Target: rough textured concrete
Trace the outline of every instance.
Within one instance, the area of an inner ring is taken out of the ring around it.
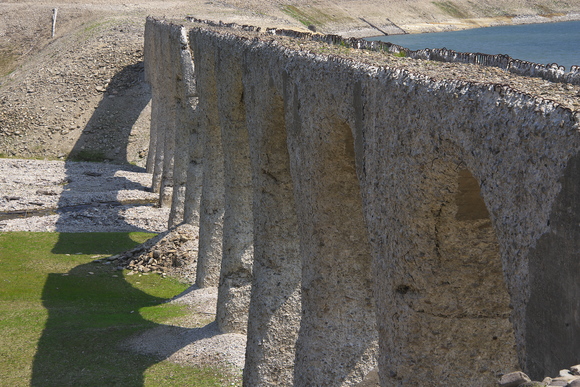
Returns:
[[[580,339],[577,332],[580,313],[577,306],[580,292],[580,282],[577,277],[580,272],[580,260],[576,259],[580,241],[579,216],[580,212],[579,201],[580,161],[579,155],[576,154],[570,158],[562,175],[557,183],[561,188],[555,199],[546,224],[550,230],[542,235],[529,255],[530,294],[525,318],[528,326],[525,339],[528,344],[526,363],[526,368],[531,375],[542,375],[545,370],[557,370],[563,368],[561,364],[578,362]]]
[[[374,112],[373,116],[363,116],[358,127],[364,137],[365,204],[371,239],[377,259],[377,275],[387,280],[376,281],[379,329],[381,337],[381,376],[388,385],[416,383],[432,376],[443,385],[460,380],[467,371],[476,383],[490,384],[493,376],[517,367],[515,356],[511,354],[509,312],[510,301],[502,288],[501,266],[511,296],[512,318],[520,365],[526,369],[530,361],[528,351],[533,342],[525,338],[531,322],[525,315],[530,291],[528,264],[528,250],[546,230],[548,213],[559,187],[558,180],[571,149],[576,148],[575,121],[569,111],[500,86],[471,84],[460,82],[438,82],[403,72],[385,70],[376,74],[379,79],[389,74],[383,81],[361,83],[361,109]],[[490,214],[491,229],[483,216],[460,216],[459,206],[469,201],[461,200],[461,176],[469,176],[466,169],[478,180],[481,194]],[[404,109],[377,109],[396,104]],[[456,281],[466,281],[474,290],[459,285]],[[461,371],[462,365],[470,362],[471,366]],[[425,360],[435,367],[424,368]]]
[[[351,73],[338,63],[327,62],[321,58],[314,59],[304,55],[296,55],[289,64],[284,78],[285,84],[286,118],[291,166],[299,227],[302,262],[302,317],[297,345],[294,381],[296,385],[349,385],[361,381],[366,373],[375,366],[377,344],[371,274],[371,258],[367,232],[364,222],[359,184],[356,174],[353,136],[349,123],[352,116],[351,102],[343,97],[352,93]]]
[[[173,178],[174,166],[177,117],[178,106],[182,97],[175,94],[177,88],[174,86],[177,81],[177,75],[180,68],[180,34],[179,27],[171,24],[164,25],[166,31],[161,37],[160,42],[162,63],[164,70],[164,76],[160,83],[167,86],[160,88],[163,90],[161,103],[163,107],[163,115],[161,129],[164,134],[164,143],[163,158],[161,168],[160,197],[160,207],[170,207],[173,193]]]
[[[246,333],[252,276],[253,250],[252,181],[250,163],[250,153],[244,103],[244,88],[242,83],[243,61],[241,48],[233,42],[232,45],[219,47],[214,63],[216,75],[218,108],[224,160],[225,164],[224,172],[225,204],[223,227],[223,246],[216,318],[219,329],[225,333]],[[200,78],[204,77],[203,69],[197,73]]]
[[[171,198],[171,211],[169,223],[170,228],[183,222],[198,227],[202,180],[203,148],[200,130],[199,120],[196,116],[197,96],[192,55],[188,39],[188,31],[185,27],[156,21],[150,17],[145,24],[145,34],[144,55],[149,59],[145,60],[147,81],[155,90],[155,100],[152,104],[150,136],[150,145],[146,167],[149,172],[154,174],[152,187],[155,192],[161,192],[162,178],[166,176],[166,187],[160,197],[163,205],[167,206]],[[166,137],[167,126],[169,121],[168,116],[172,121],[174,134]],[[173,152],[172,161],[165,162],[166,149]],[[162,95],[171,100],[170,106],[163,105]],[[170,174],[173,188],[171,193],[167,178]],[[161,37],[164,33],[170,38],[161,44]],[[172,143],[168,145],[161,146],[162,143]],[[160,140],[159,147],[157,143],[158,135]]]
[[[200,224],[199,251],[196,284],[200,287],[218,286],[222,256],[224,201],[224,164],[217,96],[215,66],[218,49],[207,44],[202,35],[196,35],[190,32],[190,38],[195,60],[196,72],[203,71],[204,77],[196,77],[196,85],[199,95],[203,95],[198,104],[199,116],[203,149],[203,173],[202,192],[200,200]]]
[[[249,313],[246,364],[244,371],[244,384],[250,386],[267,385],[292,386],[295,352],[301,313],[301,259],[299,251],[298,224],[295,207],[286,132],[283,93],[283,82],[279,69],[283,65],[280,57],[266,57],[263,49],[255,48],[246,52],[244,63],[248,70],[244,74],[247,127],[253,129],[249,132],[253,173],[254,259],[252,293]]]
[[[184,143],[189,151],[188,158],[186,183],[186,194],[184,200],[183,217],[184,223],[200,226],[200,207],[202,190],[203,174],[203,149],[202,134],[199,125],[199,120],[196,116],[197,110],[193,114],[191,132],[189,138],[185,139]],[[197,106],[197,101],[194,102]]]
[[[574,363],[580,335],[577,241],[576,181],[578,177],[578,112],[570,110],[567,93],[579,93],[572,85],[552,93],[548,83],[534,89],[532,79],[503,74],[519,89],[490,81],[476,83],[455,79],[488,70],[470,65],[443,66],[422,76],[431,64],[409,59],[397,62],[366,52],[312,41],[337,39],[300,34],[301,39],[258,34],[245,30],[195,26],[189,34],[195,60],[199,102],[193,115],[203,139],[203,192],[201,201],[198,285],[215,286],[221,269],[220,291],[227,295],[222,303],[224,325],[244,323],[251,269],[250,249],[255,249],[248,328],[248,352],[244,378],[246,385],[353,385],[376,378],[376,364],[382,386],[435,385],[493,385],[500,374],[521,369],[538,378]],[[158,134],[155,153],[164,147]],[[233,304],[234,289],[244,289]],[[243,272],[243,281],[233,284]]]
[[[158,83],[156,77],[160,73],[153,67],[158,61],[151,59],[156,57],[154,49],[155,50],[157,46],[155,36],[157,30],[155,21],[148,19],[145,25],[144,32],[144,57],[149,58],[144,61],[145,79],[147,83],[151,86]],[[158,103],[151,102],[152,106],[150,125],[149,146],[146,163],[146,171],[149,173],[153,173],[154,168],[155,156],[157,149],[157,119],[158,115],[156,110]],[[156,99],[159,93],[154,93]]]
[[[174,47],[176,59],[179,63],[175,67],[175,76],[174,80],[176,93],[175,102],[175,143],[173,173],[173,191],[169,224],[170,228],[185,221],[184,212],[190,156],[195,147],[191,147],[190,138],[197,140],[197,127],[195,123],[194,110],[197,103],[193,63],[186,29],[181,26],[171,31],[175,35],[173,39],[179,43],[178,47]],[[195,198],[200,194],[189,193]],[[198,222],[189,223],[198,226]]]

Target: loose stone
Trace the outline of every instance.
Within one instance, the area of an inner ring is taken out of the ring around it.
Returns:
[[[516,387],[524,383],[532,381],[526,374],[520,371],[516,371],[518,372],[513,372],[502,376],[499,382],[499,386],[504,387]]]

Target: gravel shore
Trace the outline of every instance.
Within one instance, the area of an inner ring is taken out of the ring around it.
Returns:
[[[141,231],[158,233],[167,230],[168,209],[155,206],[159,194],[150,192],[151,176],[139,167],[101,163],[6,159],[0,159],[0,231],[33,231],[86,232]]]

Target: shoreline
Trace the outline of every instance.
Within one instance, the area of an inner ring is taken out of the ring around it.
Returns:
[[[381,26],[380,30],[375,27],[347,29],[336,33],[344,37],[363,38],[371,38],[395,35],[420,34],[457,31],[480,28],[485,28],[501,26],[539,24],[556,23],[574,21],[580,21],[580,12],[571,12],[564,15],[560,15],[549,17],[538,15],[519,15],[508,17],[461,19],[450,20],[448,23],[416,23],[386,26]],[[381,30],[387,32],[389,35],[375,33]]]

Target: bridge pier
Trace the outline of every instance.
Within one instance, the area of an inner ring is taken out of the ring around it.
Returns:
[[[224,160],[224,182],[225,190],[224,197],[223,242],[216,319],[220,331],[227,333],[246,333],[252,278],[253,248],[252,180],[250,162],[250,154],[244,102],[244,89],[242,81],[243,69],[242,49],[236,45],[225,45],[217,50],[215,65],[217,99]]]
[[[254,260],[252,290],[249,312],[248,335],[244,373],[244,385],[251,386],[267,385],[294,386],[293,379],[296,342],[300,325],[301,311],[301,287],[302,267],[299,246],[298,227],[287,142],[282,75],[277,69],[282,68],[282,63],[276,58],[266,58],[258,49],[246,53],[244,63],[253,70],[244,72],[244,88],[247,125],[249,129],[251,163],[253,175]]]
[[[218,53],[217,47],[207,44],[205,35],[192,33],[190,35],[190,43],[193,50],[196,63],[196,84],[199,95],[204,97],[199,99],[198,108],[203,147],[203,175],[202,192],[200,202],[200,221],[198,263],[196,277],[196,284],[200,287],[213,287],[218,286],[222,256],[224,205],[224,161],[218,108],[216,78],[216,57]]]
[[[197,104],[197,95],[195,87],[195,79],[192,58],[186,29],[180,26],[172,31],[173,35],[172,40],[177,43],[172,45],[176,63],[175,67],[176,71],[174,76],[176,105],[174,152],[173,179],[173,189],[169,219],[169,229],[185,221],[184,212],[186,191],[187,187],[188,171],[191,150],[191,145],[200,146],[196,144],[191,144],[190,138],[194,137],[195,123],[194,110]]]
[[[371,257],[366,226],[363,215],[360,187],[356,172],[354,142],[351,126],[354,116],[350,100],[344,97],[352,94],[351,69],[338,62],[320,62],[312,68],[311,59],[297,55],[287,68],[288,74],[285,78],[285,107],[291,170],[293,180],[302,258],[302,317],[296,348],[294,383],[298,386],[328,385],[333,386],[352,385],[363,380],[364,376],[375,367],[378,344],[371,273]]]

